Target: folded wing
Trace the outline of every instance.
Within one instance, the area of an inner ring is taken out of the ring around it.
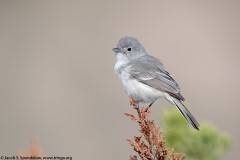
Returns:
[[[183,97],[180,93],[180,89],[177,83],[176,82],[164,68],[164,67],[161,62],[157,59],[153,57],[149,56],[143,57],[136,61],[132,61],[131,66],[129,66],[130,74],[133,78],[137,79],[140,82],[152,87],[161,91],[166,92],[170,95],[180,100],[184,101]]]

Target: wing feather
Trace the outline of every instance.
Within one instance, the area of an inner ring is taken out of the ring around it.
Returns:
[[[184,99],[182,95],[180,93],[180,89],[177,83],[176,82],[164,68],[164,67],[161,62],[157,59],[153,57],[149,56],[145,57],[145,55],[143,59],[143,57],[137,60],[133,61],[132,62],[129,67],[130,73],[131,76],[139,81],[147,85],[157,89],[168,93],[172,96],[178,99],[183,101]]]

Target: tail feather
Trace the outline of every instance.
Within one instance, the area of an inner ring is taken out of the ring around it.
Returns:
[[[183,105],[181,101],[173,97],[171,97],[173,104],[177,107],[184,117],[189,124],[194,128],[198,130],[199,130],[199,126],[200,126],[196,119],[195,119],[188,109]]]

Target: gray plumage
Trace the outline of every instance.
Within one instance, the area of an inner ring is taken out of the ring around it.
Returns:
[[[119,76],[123,84],[125,90],[129,97],[133,99],[138,103],[148,103],[150,107],[158,98],[162,97],[166,99],[177,107],[189,124],[198,130],[199,128],[199,124],[189,111],[183,104],[184,99],[180,92],[179,86],[176,82],[166,70],[160,60],[152,56],[148,55],[144,48],[141,44],[136,38],[130,37],[124,37],[118,42],[117,48],[113,48],[113,50],[116,54],[116,58],[115,71]]]

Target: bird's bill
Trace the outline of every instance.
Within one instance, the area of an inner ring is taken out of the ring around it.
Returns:
[[[120,48],[117,47],[112,49],[115,53],[117,53],[121,52]]]

